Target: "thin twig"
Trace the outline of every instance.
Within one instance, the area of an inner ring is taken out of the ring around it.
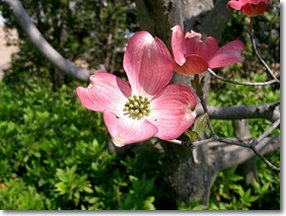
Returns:
[[[276,82],[280,84],[280,80],[278,80],[270,68],[267,64],[262,58],[258,52],[255,40],[254,33],[253,22],[253,18],[251,17],[250,21],[249,30],[249,34],[250,36],[253,49],[260,62],[262,63],[269,73],[274,79],[275,81]]]
[[[237,141],[232,139],[220,137],[218,135],[215,140],[219,142],[222,142],[234,145],[238,145],[237,146],[249,148],[249,145],[241,141]]]
[[[215,141],[215,138],[213,137],[209,138],[204,140],[196,141],[192,143],[193,147],[195,147],[206,144],[210,142]]]
[[[270,167],[271,170],[276,172],[280,172],[280,169],[276,167],[265,158],[261,153],[256,150],[255,146],[251,146],[250,148],[263,162],[269,167]]]
[[[230,80],[221,76],[217,74],[212,70],[209,67],[208,70],[212,75],[221,80],[225,82],[226,82],[239,85],[256,86],[263,86],[272,84],[277,82],[276,80],[272,80],[265,82],[250,82],[236,81]]]
[[[277,120],[264,132],[255,140],[254,141],[251,145],[254,146],[256,145],[262,140],[266,137],[275,129],[280,125],[280,118]]]

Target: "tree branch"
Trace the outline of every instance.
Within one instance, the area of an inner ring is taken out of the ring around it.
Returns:
[[[209,68],[208,67],[208,72],[209,72],[215,77],[218,79],[222,80],[222,81],[230,83],[239,85],[254,86],[263,86],[272,84],[278,82],[276,80],[272,80],[264,82],[248,82],[236,81],[230,80],[221,76],[217,74],[212,70]]]
[[[78,80],[82,81],[89,82],[90,71],[86,69],[78,67],[74,65],[68,61],[51,46],[45,39],[30,19],[28,15],[23,7],[22,3],[18,0],[3,0],[3,2],[7,3],[12,11],[18,24],[22,27],[22,30],[26,33],[29,38],[31,42],[40,53],[51,63],[58,69],[68,75]],[[99,71],[105,71],[103,64]]]
[[[280,118],[274,122],[266,131],[262,133],[263,134],[259,136],[256,140],[256,142],[253,142],[253,146],[257,145],[257,143],[258,143],[266,137],[275,129],[280,125]]]
[[[280,148],[280,135],[277,135],[272,137],[268,137],[264,139],[257,145],[255,150],[253,152],[253,149],[236,146],[230,146],[229,149],[225,148],[224,149],[226,152],[223,157],[222,160],[222,170],[228,169],[238,165],[244,162],[253,157],[258,156],[257,154],[262,155],[269,153],[279,148]],[[213,145],[213,142],[209,144],[213,146],[211,147],[216,147],[219,145]],[[271,163],[271,165],[267,164],[274,171],[273,167],[274,167]]]
[[[207,106],[209,118],[214,119],[234,120],[238,119],[246,119],[261,118],[266,119],[272,122],[273,122],[280,118],[280,112],[278,108],[276,107],[280,104],[280,100],[276,102],[267,104],[257,105],[245,106],[225,107],[221,107]],[[201,106],[197,106],[196,111],[199,115],[204,113],[202,108]]]

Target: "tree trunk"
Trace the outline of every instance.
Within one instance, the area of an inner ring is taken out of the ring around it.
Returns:
[[[166,154],[168,167],[166,171],[167,179],[176,192],[178,198],[188,204],[196,199],[201,198],[203,204],[208,205],[209,202],[210,190],[219,172],[221,167],[219,158],[222,152],[219,148],[209,149],[208,145],[191,148],[165,142],[161,142],[162,146]],[[141,30],[145,30],[158,37],[164,41],[170,51],[171,32],[171,28],[177,24],[187,28],[188,32],[193,25],[195,31],[199,31],[204,34],[210,34],[214,32],[209,31],[209,25],[204,23],[204,19],[210,19],[209,13],[215,13],[213,9],[213,0],[202,1],[198,0],[159,0],[155,1],[151,0],[137,0],[136,4],[138,12],[138,18]],[[211,28],[217,33],[215,37],[220,38],[230,14],[227,12],[223,19],[216,21],[216,28]],[[183,84],[190,87],[190,81],[193,77],[175,73],[172,82]],[[200,76],[205,76],[204,96],[207,101],[207,99],[210,83],[210,77],[209,73],[205,73]],[[226,0],[218,1],[220,7],[224,2],[226,11]],[[222,13],[225,11],[219,11]]]
[[[253,180],[255,179],[258,183],[259,178],[258,177],[258,172],[256,164],[256,157],[254,157],[239,165],[238,167],[238,171],[244,178],[244,186],[247,187],[251,185],[253,185]],[[251,137],[248,120],[244,119],[240,120],[235,120],[233,121],[233,125],[235,133],[235,137],[236,137],[239,139],[250,139]]]

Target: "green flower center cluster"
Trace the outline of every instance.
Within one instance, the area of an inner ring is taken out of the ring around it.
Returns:
[[[150,107],[150,102],[148,98],[147,97],[139,96],[134,95],[134,96],[129,97],[128,100],[125,105],[125,111],[131,116],[129,117],[140,119],[145,116],[149,116],[147,115],[151,112]]]

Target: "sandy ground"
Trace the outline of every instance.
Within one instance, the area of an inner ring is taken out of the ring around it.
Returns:
[[[3,28],[3,25],[0,25],[0,80],[2,79],[3,75],[3,74],[2,70],[8,68],[9,68],[10,64],[11,54],[18,51],[18,47],[16,46],[6,46],[5,35]],[[16,39],[17,38],[17,34],[16,30],[14,31],[12,31],[12,33],[11,37]]]

